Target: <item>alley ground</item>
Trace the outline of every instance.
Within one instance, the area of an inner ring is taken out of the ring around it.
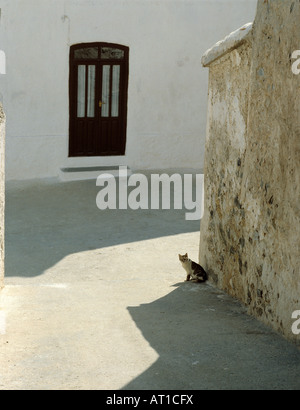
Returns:
[[[208,284],[184,283],[185,274],[178,260],[178,253],[188,252],[195,261],[198,257],[199,237],[199,221],[185,221],[184,211],[118,210],[99,211],[96,206],[96,196],[99,190],[94,181],[59,183],[50,180],[45,182],[11,183],[7,185],[6,210],[6,285],[0,296],[0,390],[11,389],[199,389],[300,389],[300,352],[296,347],[246,313],[246,309],[236,301]]]

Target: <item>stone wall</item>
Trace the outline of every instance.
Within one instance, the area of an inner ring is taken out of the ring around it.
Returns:
[[[4,211],[5,189],[5,176],[4,171],[5,171],[4,167],[5,161],[5,116],[1,104],[0,105],[0,290],[4,285]]]
[[[298,337],[291,332],[292,312],[300,309],[300,204],[300,76],[292,73],[291,53],[300,48],[300,3],[292,0],[276,0],[270,1],[258,0],[256,18],[251,31],[241,38],[225,47],[218,53],[218,46],[206,53],[202,63],[209,67],[209,77],[208,125],[205,160],[205,211],[201,223],[200,260],[210,275],[210,280],[233,296],[239,299],[249,307],[249,312],[272,326],[290,339],[300,344]]]
[[[224,54],[219,57],[219,46],[212,57],[213,49],[206,56],[205,63],[215,57],[209,64],[208,126],[206,144],[205,171],[205,207],[204,216],[201,222],[201,263],[206,266],[212,280],[222,288],[239,295],[243,293],[245,276],[236,273],[243,269],[242,262],[239,262],[245,241],[242,235],[240,224],[244,221],[245,212],[240,203],[246,146],[249,93],[249,82],[251,59],[251,45],[250,41],[237,42],[231,51],[226,52],[229,38],[224,41]],[[240,30],[229,37],[235,38],[238,32],[244,33]]]

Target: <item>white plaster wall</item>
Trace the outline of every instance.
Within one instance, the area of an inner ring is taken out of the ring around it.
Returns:
[[[76,165],[90,164],[104,165],[126,163],[133,169],[178,168],[203,168],[207,102],[207,71],[201,66],[201,57],[205,50],[229,32],[254,19],[257,0],[55,0],[3,0],[1,4],[0,49],[5,49],[7,60],[7,74],[0,79],[0,86],[7,118],[6,133],[6,175],[7,179],[21,179],[57,176],[60,168],[69,164]],[[68,137],[68,106],[69,46],[78,42],[99,41],[119,43],[130,46],[127,136],[126,156],[121,158],[91,158],[67,159]]]
[[[0,106],[0,291],[4,284],[4,261],[5,257],[4,252],[4,234],[5,220],[4,216],[5,202],[5,157],[4,153],[5,149],[5,117],[1,103]]]

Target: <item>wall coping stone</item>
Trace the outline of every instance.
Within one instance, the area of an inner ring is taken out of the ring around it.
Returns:
[[[234,31],[227,36],[222,40],[218,42],[212,47],[206,51],[202,57],[201,62],[204,67],[208,67],[215,61],[220,58],[224,55],[240,46],[244,42],[249,40],[250,34],[252,30],[253,24],[252,22],[244,25],[240,28]]]

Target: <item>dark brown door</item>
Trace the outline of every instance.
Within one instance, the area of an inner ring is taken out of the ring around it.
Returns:
[[[124,155],[126,142],[127,99],[128,77],[128,48],[120,45],[107,43],[89,43],[72,46],[70,50],[70,88],[69,92],[70,100],[69,147],[69,157],[86,156]]]

